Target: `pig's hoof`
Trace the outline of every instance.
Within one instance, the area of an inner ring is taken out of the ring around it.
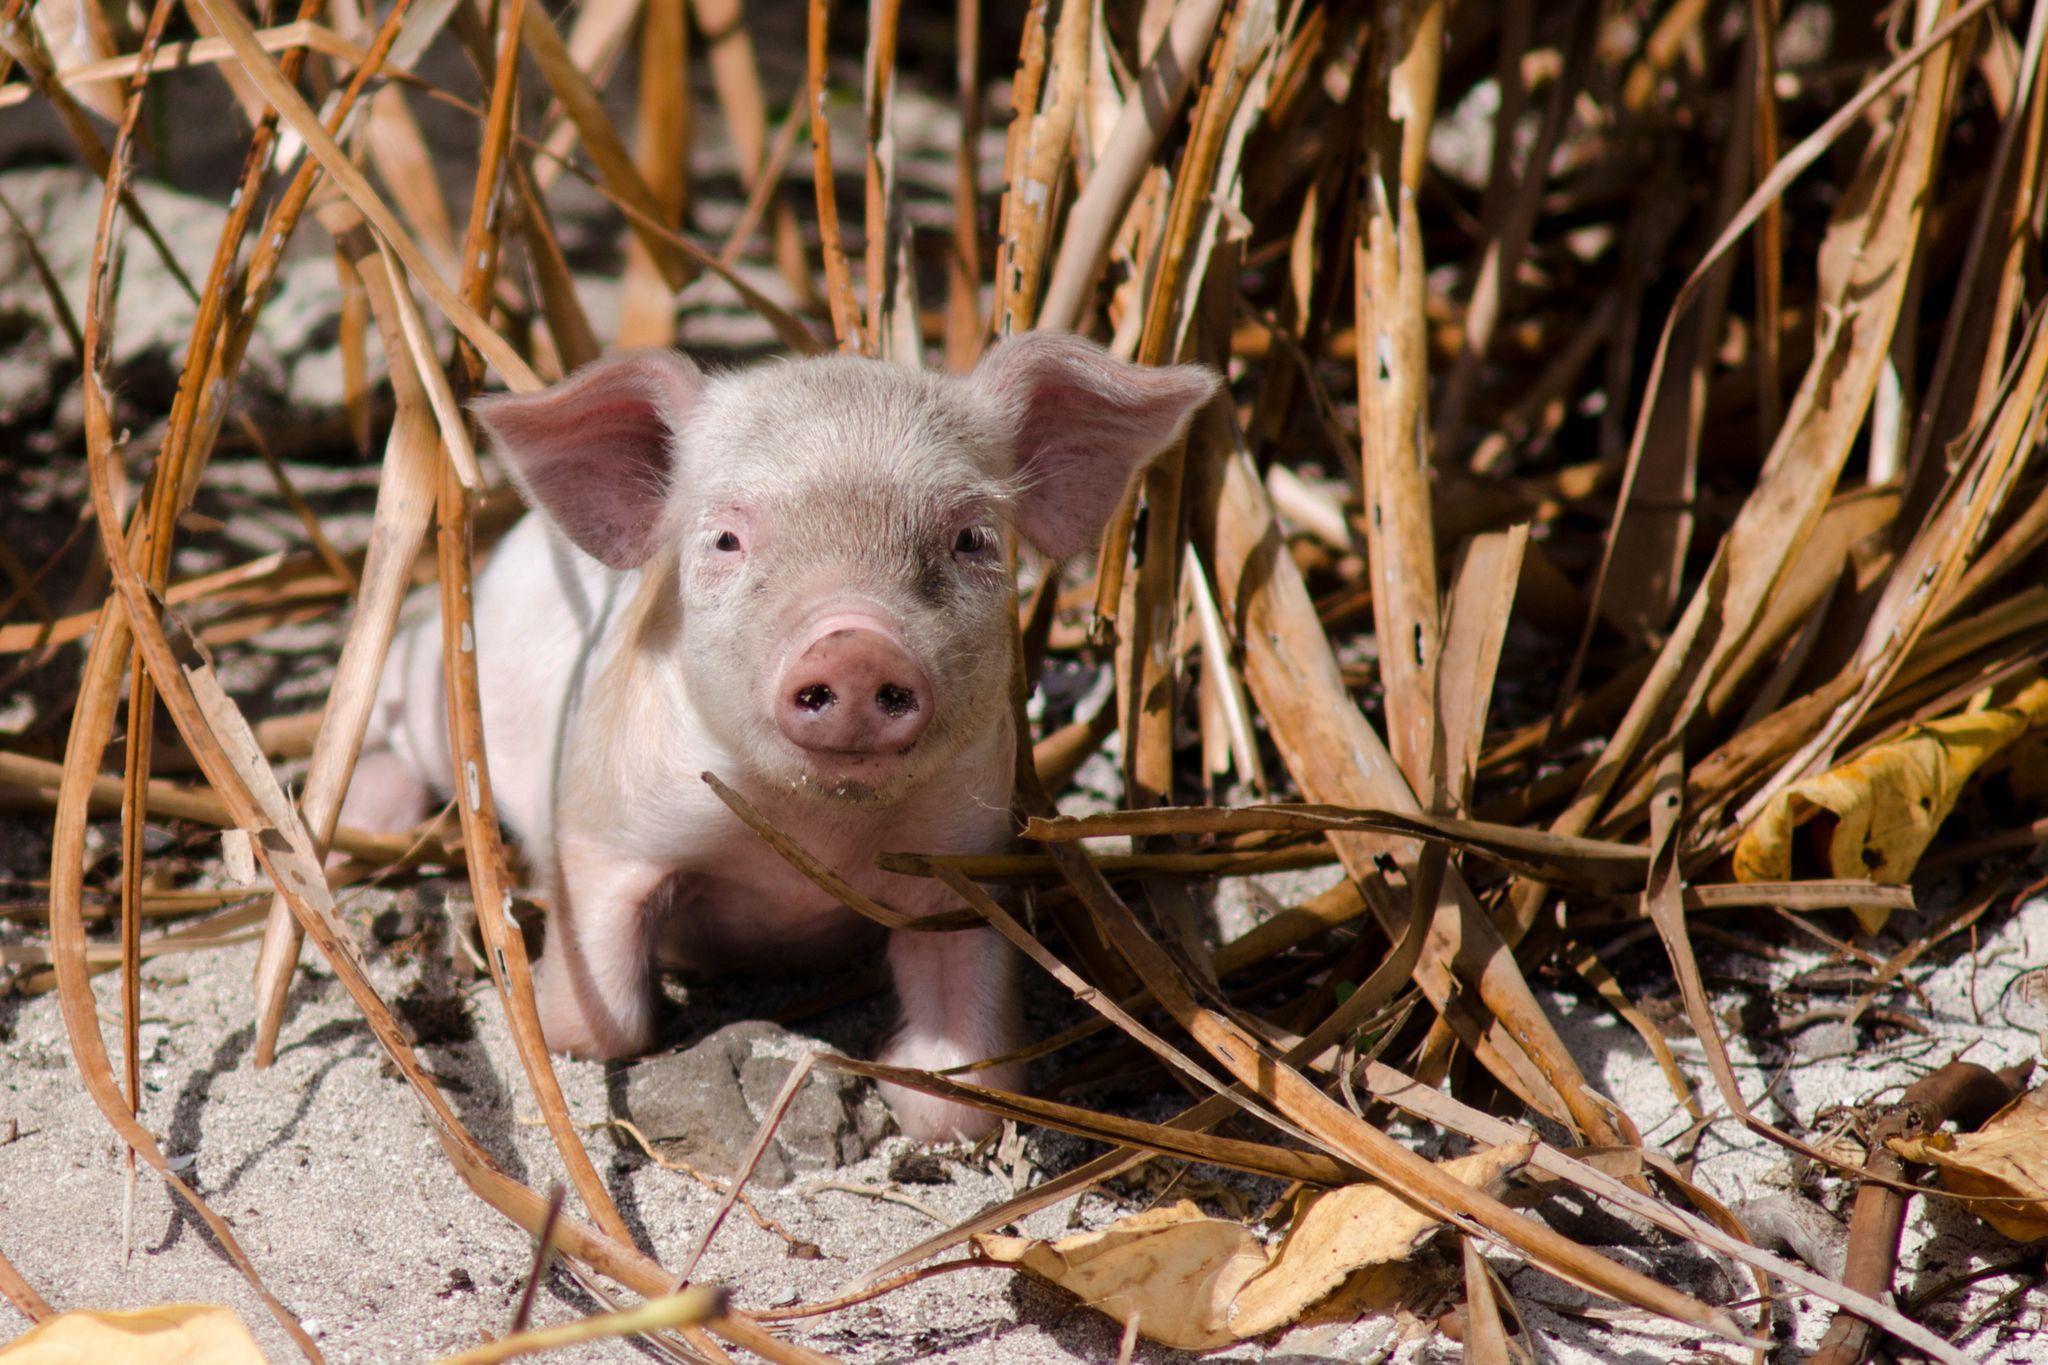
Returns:
[[[637,1011],[639,1017],[623,1020],[612,1019],[580,998],[572,983],[562,980],[560,974],[549,970],[544,958],[535,978],[536,1005],[545,1043],[551,1052],[595,1060],[609,1060],[637,1055],[648,1050],[653,1041],[654,1030],[649,1011]]]
[[[612,1043],[593,1030],[581,1027],[558,1024],[551,1026],[543,1022],[543,1038],[551,1053],[587,1060],[610,1060],[627,1057],[642,1049]]]
[[[994,1132],[1001,1120],[988,1111],[885,1081],[878,1086],[904,1134],[920,1143],[976,1142]],[[879,1058],[887,1065],[939,1071],[975,1059],[950,1046],[927,1042],[921,1046],[911,1040],[899,1038]],[[1012,1064],[964,1074],[956,1078],[986,1088],[1008,1091],[1022,1091],[1026,1072],[1021,1065]]]
[[[1001,1123],[996,1115],[970,1106],[932,1096],[884,1081],[879,1087],[904,1135],[922,1144],[973,1143],[992,1134]]]

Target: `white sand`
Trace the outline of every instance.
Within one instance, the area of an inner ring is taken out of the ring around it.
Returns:
[[[470,1344],[507,1323],[531,1252],[526,1237],[466,1191],[440,1153],[405,1085],[387,1073],[339,984],[322,970],[304,976],[274,1070],[248,1067],[250,946],[166,959],[149,969],[143,1034],[148,1122],[237,1231],[268,1282],[338,1361],[410,1361]],[[0,1149],[0,1245],[31,1283],[61,1308],[197,1299],[232,1304],[277,1358],[290,1358],[288,1342],[219,1251],[147,1172],[137,1186],[133,1259],[120,1259],[123,1176],[117,1146],[72,1069],[54,996],[0,1005],[7,1029],[0,1134],[20,1128]],[[851,1360],[1100,1360],[1114,1357],[1117,1335],[1109,1321],[1054,1292],[997,1270],[953,1273],[808,1325],[800,1339]],[[1967,953],[1914,975],[1934,1006],[1932,1037],[1800,1061],[1785,1071],[1778,1094],[1804,1120],[1831,1104],[1874,1100],[1961,1050],[1991,1066],[2032,1055],[2040,1044],[2022,1010],[1997,1008],[2004,984],[2048,954],[2048,903],[2036,903],[1983,936],[1974,968],[1981,1023],[1970,1007],[1972,967]],[[825,1254],[805,1261],[737,1211],[716,1241],[702,1271],[757,1310],[818,1298],[935,1229],[932,1219],[899,1204],[836,1191],[804,1191],[809,1177],[758,1198],[765,1212]],[[467,1122],[512,1171],[543,1187],[559,1173],[489,990],[471,989],[477,1043],[426,1050]],[[1501,1262],[1515,1297],[1558,1360],[1676,1360],[1694,1346],[1683,1334],[1595,1304],[1536,1271]],[[1583,1000],[1551,998],[1590,1077],[1627,1108],[1650,1138],[1669,1141],[1687,1121],[1633,1033]],[[717,1201],[689,1177],[619,1153],[607,1132],[591,1132],[591,1150],[624,1212],[649,1248],[672,1265],[687,1253]],[[1919,1288],[2013,1249],[1955,1207],[1917,1200],[1904,1245],[1904,1287]],[[1454,1343],[1422,1340],[1415,1322],[1297,1330],[1270,1355],[1254,1343],[1223,1358],[1372,1359],[1401,1341],[1401,1359],[1456,1359]],[[1771,1191],[1788,1178],[1786,1155],[1724,1119],[1700,1144],[1700,1183],[1730,1201]],[[1750,1293],[1747,1277],[1615,1221],[1578,1230],[1621,1240],[1608,1253],[1702,1294],[1725,1300]],[[2048,1360],[2048,1293],[2036,1287],[2021,1306],[1968,1343],[1986,1361]],[[902,1187],[949,1218],[966,1216],[1011,1188],[993,1165],[949,1162],[950,1183]],[[593,1124],[607,1113],[603,1067],[572,1062],[559,1068],[574,1113]],[[559,1274],[539,1296],[537,1321],[560,1321],[592,1306]],[[1937,1328],[1952,1328],[2012,1286],[1998,1279],[1929,1313]],[[1043,1169],[1059,1170],[1086,1155],[1082,1143],[1035,1134],[1025,1148]],[[903,1140],[891,1137],[873,1156],[831,1178],[880,1186]],[[377,956],[372,974],[389,1000],[413,986],[419,966]],[[873,1007],[826,1017],[832,1041],[850,1047],[879,1018]],[[1827,1318],[1816,1304],[1791,1302],[1798,1346],[1811,1348]],[[1025,1230],[1055,1236],[1071,1227],[1071,1205],[1035,1215]],[[1097,1195],[1080,1204],[1081,1221],[1096,1225],[1123,1207]],[[1675,1046],[1713,1103],[1696,1043],[1682,1038]],[[1770,1077],[1744,1064],[1744,1093],[1757,1098]],[[614,1346],[567,1358],[636,1358],[629,1347]],[[114,1018],[110,977],[100,982],[106,1019]],[[1737,1359],[1735,1348],[1713,1345],[1710,1357]],[[0,1332],[22,1324],[0,1308]],[[1175,1358],[1149,1347],[1140,1359]]]

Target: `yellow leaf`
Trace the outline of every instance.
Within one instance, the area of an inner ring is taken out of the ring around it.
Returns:
[[[1124,1324],[1136,1319],[1141,1335],[1162,1345],[1191,1350],[1215,1349],[1292,1324],[1341,1290],[1350,1304],[1397,1301],[1405,1279],[1357,1273],[1403,1260],[1441,1224],[1379,1185],[1354,1185],[1323,1192],[1307,1199],[1278,1249],[1269,1249],[1248,1229],[1234,1222],[1206,1217],[1190,1201],[1133,1215],[1102,1229],[1054,1241],[984,1234],[974,1240],[984,1254],[1047,1280]],[[1528,1161],[1528,1145],[1506,1145],[1444,1163],[1444,1170],[1475,1186],[1492,1186]]]
[[[1891,1141],[1890,1148],[1904,1159],[1936,1166],[1945,1188],[1958,1195],[1979,1196],[1964,1205],[2006,1236],[2025,1242],[2048,1240],[2048,1086],[2021,1096],[1974,1132],[1960,1135],[1941,1132]]]
[[[1103,1229],[1050,1242],[1028,1238],[985,1235],[975,1239],[981,1250],[994,1259],[1011,1263],[1062,1288],[1123,1323],[1137,1316],[1141,1333],[1149,1339],[1180,1349],[1203,1350],[1230,1344],[1238,1338],[1227,1328],[1229,1305],[1242,1284],[1266,1264],[1267,1256],[1258,1238],[1240,1224],[1207,1217],[1190,1201],[1127,1217]]]
[[[1326,1191],[1307,1201],[1269,1264],[1238,1293],[1231,1325],[1239,1337],[1255,1336],[1286,1325],[1334,1291],[1355,1269],[1404,1260],[1439,1227],[1439,1220],[1415,1208],[1381,1185],[1353,1185]],[[1476,1154],[1443,1162],[1443,1169],[1470,1186],[1490,1188],[1526,1163],[1532,1148],[1519,1144],[1498,1146]]]
[[[3,1365],[263,1365],[264,1357],[246,1327],[232,1311],[219,1305],[175,1303],[130,1310],[66,1312],[42,1323],[0,1349]]]
[[[1794,785],[1775,796],[1743,834],[1734,855],[1734,872],[1739,881],[1787,880],[1793,876],[1793,839],[1796,828],[1825,813],[1835,820],[1828,844],[1828,876],[1891,883],[1907,881],[1969,780],[1988,762],[2048,722],[2048,679],[2035,678],[2003,705],[1981,707],[1912,727],[1901,738],[1876,746],[1846,765]],[[1890,910],[1880,907],[1859,907],[1854,910],[1867,933],[1880,930]]]

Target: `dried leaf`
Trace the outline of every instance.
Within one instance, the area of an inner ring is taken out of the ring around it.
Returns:
[[[1150,1340],[1181,1349],[1210,1350],[1240,1339],[1229,1327],[1230,1308],[1242,1287],[1268,1265],[1268,1253],[1252,1231],[1235,1222],[1206,1217],[1191,1201],[1127,1217],[1104,1229],[1053,1241],[983,1234],[974,1241],[992,1259],[1013,1264],[1078,1296],[1083,1302],[1124,1323],[1137,1318],[1140,1332]]]
[[[1734,872],[1740,881],[1782,880],[1792,876],[1794,830],[1820,815],[1831,814],[1836,822],[1827,846],[1830,875],[1895,883],[1907,880],[1971,777],[1987,762],[2025,736],[2048,724],[2048,679],[2036,678],[2001,705],[1987,705],[1909,729],[1902,737],[1877,746],[1836,769],[1793,786],[1776,796],[1743,834],[1734,856]],[[1881,906],[1856,906],[1855,913],[1868,933],[1880,929],[1891,911]]]
[[[2026,1093],[1992,1117],[1976,1132],[1961,1134],[1937,1132],[1891,1141],[1890,1148],[1903,1158],[1936,1166],[1947,1189],[1956,1194],[1978,1197],[1966,1206],[2007,1237],[2024,1242],[2048,1241],[2048,1085]]]
[[[1247,1284],[1237,1299],[1231,1325],[1241,1338],[1284,1327],[1336,1289],[1357,1269],[1406,1259],[1442,1224],[1381,1185],[1352,1185],[1321,1193],[1306,1201],[1268,1267]],[[1479,1188],[1494,1188],[1527,1163],[1534,1144],[1505,1144],[1442,1163],[1442,1167],[1461,1181]]]
[[[263,1365],[264,1357],[244,1323],[228,1308],[211,1304],[176,1303],[141,1309],[67,1312],[39,1325],[0,1349],[0,1361],[10,1365]]]
[[[1102,1229],[1053,1241],[986,1234],[974,1239],[982,1253],[1049,1281],[1124,1324],[1135,1320],[1140,1333],[1150,1340],[1180,1349],[1207,1350],[1289,1326],[1343,1287],[1356,1271],[1405,1260],[1441,1223],[1380,1184],[1356,1184],[1322,1192],[1306,1199],[1285,1238],[1273,1249],[1237,1222],[1208,1217],[1189,1201],[1132,1215]],[[1443,1170],[1473,1186],[1493,1186],[1527,1162],[1531,1148],[1511,1143],[1443,1163]]]

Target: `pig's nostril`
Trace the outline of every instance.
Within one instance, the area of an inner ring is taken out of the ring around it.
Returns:
[[[790,744],[815,754],[842,756],[847,763],[903,754],[916,744],[935,716],[936,696],[920,663],[890,633],[857,624],[817,633],[777,679],[773,710],[776,724]]]

